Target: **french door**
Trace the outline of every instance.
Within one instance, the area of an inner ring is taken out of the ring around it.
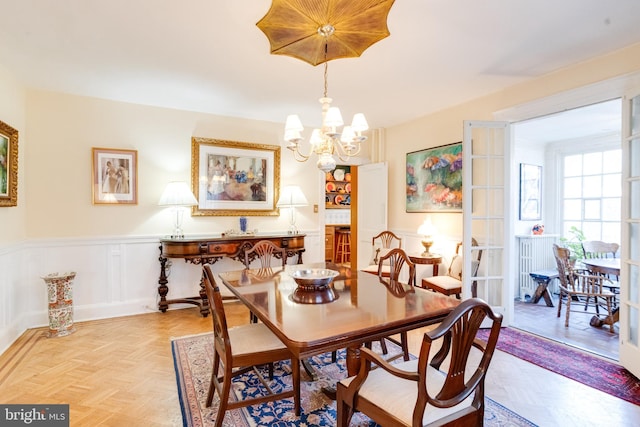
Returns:
[[[640,86],[623,98],[622,179],[622,224],[621,257],[620,329],[620,363],[636,376],[640,378]]]
[[[490,304],[495,311],[506,315],[503,324],[507,325],[512,317],[513,307],[513,291],[510,279],[512,275],[511,271],[512,221],[510,217],[511,191],[510,186],[511,176],[510,160],[511,156],[510,129],[508,122],[464,121],[463,160],[463,299],[471,298],[473,284],[478,296]],[[472,251],[482,250],[480,266],[474,276],[472,265]],[[473,237],[478,243],[477,248],[470,245]]]

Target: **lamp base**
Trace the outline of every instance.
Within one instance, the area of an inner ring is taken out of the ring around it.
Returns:
[[[422,254],[422,256],[427,256],[431,255],[430,250],[431,245],[432,247],[433,241],[431,240],[422,240],[422,245],[424,246],[425,250]]]

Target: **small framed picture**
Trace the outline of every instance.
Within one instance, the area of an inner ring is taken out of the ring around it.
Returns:
[[[137,151],[133,150],[98,148],[93,147],[92,150],[92,188],[93,204],[137,204]]]
[[[18,169],[18,131],[0,120],[0,207],[6,207],[17,206],[17,191]]]
[[[520,220],[539,220],[542,218],[541,203],[541,182],[542,166],[520,163]]]

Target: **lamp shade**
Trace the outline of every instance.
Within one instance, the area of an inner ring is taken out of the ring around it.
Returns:
[[[286,186],[281,189],[280,197],[277,202],[277,207],[293,207],[306,206],[308,205],[308,201],[299,186]]]
[[[436,234],[436,230],[431,221],[428,217],[420,226],[417,231],[418,234],[424,236],[432,236]]]
[[[193,206],[198,204],[197,200],[190,189],[187,183],[182,181],[175,181],[169,183],[162,194],[158,204],[161,206]]]

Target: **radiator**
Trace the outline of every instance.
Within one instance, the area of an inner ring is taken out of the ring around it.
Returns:
[[[520,300],[525,301],[534,295],[537,284],[531,277],[529,273],[533,271],[545,269],[556,269],[556,264],[551,246],[558,241],[558,235],[548,234],[550,235],[536,235],[517,236],[519,243],[519,261],[518,271]],[[549,284],[549,291],[553,293],[558,293],[558,288],[557,281],[555,280]]]

